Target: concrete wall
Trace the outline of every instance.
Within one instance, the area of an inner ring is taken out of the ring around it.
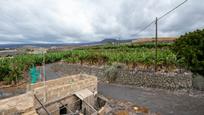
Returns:
[[[75,96],[71,95],[73,96],[69,96],[61,100],[50,103],[45,105],[46,109],[48,110],[51,115],[59,115],[60,111],[60,107],[62,107],[62,104],[69,108],[72,112],[75,112],[75,110],[79,110],[80,104],[81,104],[79,99]],[[37,110],[40,114],[45,115],[43,114],[47,114],[43,108],[38,108]],[[70,113],[69,110],[68,113]]]
[[[93,92],[97,91],[97,77],[84,74],[79,74],[77,75],[63,77],[53,80],[46,81],[46,83],[45,87],[43,82],[38,83],[31,86],[32,89],[41,102],[45,105],[46,109],[54,115],[58,115],[60,106],[64,105],[68,105],[69,108],[72,109],[73,112],[75,112],[76,108],[79,107],[80,103],[75,101],[79,100],[80,99],[75,97],[77,96],[72,95],[77,91],[79,91],[84,89],[88,89],[92,92],[95,93]],[[38,112],[41,114],[46,114],[44,109],[39,107],[41,107],[41,106],[37,100],[34,100],[34,104],[35,108],[39,108]],[[46,95],[44,95],[45,93],[43,92],[46,92]]]
[[[1,100],[0,101],[0,115],[9,115],[18,114],[16,113],[20,114],[28,112],[33,110],[34,99],[33,98],[33,94],[32,92],[28,92],[28,93],[13,97]]]
[[[88,89],[93,92],[98,90],[97,89],[97,79],[95,76],[83,75],[79,75],[65,76],[59,79],[46,81],[46,90],[44,88],[44,83],[42,82],[37,83],[32,85],[31,88],[32,90],[24,94],[17,96],[1,100],[0,101],[0,115],[4,115],[23,114],[32,114],[30,115],[36,114],[35,110],[36,108],[40,108],[41,106],[38,101],[34,98],[34,94],[38,97],[43,104],[47,107],[48,111],[52,111],[55,110],[59,109],[60,105],[59,104],[59,99],[62,104],[67,104],[72,105],[69,103],[74,103],[72,102],[76,101],[76,97],[73,96],[74,92],[82,90],[87,88]],[[44,92],[46,91],[46,95],[44,97]],[[56,112],[56,114],[60,112],[58,111],[54,111]]]
[[[31,88],[39,99],[40,99],[41,102],[48,103],[51,101],[61,98],[65,97],[66,96],[71,95],[75,92],[81,90],[86,89],[86,88],[93,92],[96,91],[97,91],[97,78],[94,76],[92,76],[83,74],[79,75],[81,74],[77,75],[76,75],[64,77],[53,80],[46,81],[46,84],[44,88],[44,83],[42,82],[32,85]],[[46,95],[44,95],[45,93],[43,92],[46,92]],[[46,90],[45,88],[46,86]]]
[[[116,83],[132,85],[146,87],[162,88],[167,89],[173,90],[182,89],[187,89],[192,88],[192,74],[189,72],[183,71],[175,73],[157,73],[155,77],[155,75],[154,71],[140,70],[135,71],[129,70],[119,70],[117,74],[117,78],[115,82]],[[95,66],[84,66],[77,64],[68,64],[60,63],[56,63],[52,65],[51,66],[52,70],[56,72],[58,72],[59,71],[65,73],[63,74],[72,75],[78,73],[85,73],[91,75],[97,76],[99,80],[107,80],[105,76],[106,70],[107,69],[97,67]]]

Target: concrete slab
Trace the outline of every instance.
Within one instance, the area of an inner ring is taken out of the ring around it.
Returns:
[[[93,95],[93,94],[90,90],[86,89],[82,90],[81,90],[74,93],[76,96],[82,100],[86,99],[88,97]]]

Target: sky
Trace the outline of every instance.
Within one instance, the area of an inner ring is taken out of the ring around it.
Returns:
[[[153,24],[146,30],[134,36],[131,35],[140,31],[145,26],[154,20],[155,20],[155,17],[159,17],[185,0],[0,0],[0,44],[15,43],[80,43],[98,41],[109,38],[122,39],[129,39],[147,37],[153,37],[155,33],[155,25]],[[190,31],[198,29],[203,29],[204,25],[204,7],[203,0],[190,0],[173,12],[162,19],[158,23],[158,37],[169,37],[178,36]]]

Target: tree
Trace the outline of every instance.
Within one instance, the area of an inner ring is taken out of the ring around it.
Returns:
[[[193,32],[186,33],[185,35],[180,36],[180,38],[176,40],[173,46],[173,50],[176,54],[177,58],[181,65],[185,66],[186,67],[192,71],[192,72],[197,73],[201,75],[204,75],[204,29],[200,30],[197,30]]]

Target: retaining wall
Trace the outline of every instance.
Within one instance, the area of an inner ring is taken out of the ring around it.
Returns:
[[[192,74],[189,72],[183,71],[176,73],[156,73],[156,77],[154,71],[140,70],[118,70],[116,80],[113,82],[117,83],[131,85],[133,85],[141,87],[146,87],[161,88],[174,90],[181,89],[188,89],[192,88]],[[88,66],[77,64],[70,64],[60,63],[56,63],[48,66],[50,67],[48,68],[53,68],[48,71],[52,70],[56,72],[60,71],[61,73],[71,75],[79,73],[83,73],[91,75],[97,76],[99,80],[107,80],[105,75],[106,71],[106,69],[95,66]]]

